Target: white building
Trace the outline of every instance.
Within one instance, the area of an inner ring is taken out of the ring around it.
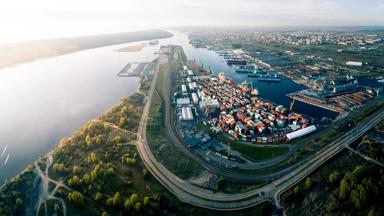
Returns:
[[[195,89],[199,88],[198,87],[196,83],[197,82],[192,82],[192,87]]]
[[[200,107],[201,109],[210,108],[219,108],[220,106],[220,105],[217,99],[214,99],[210,97],[203,94],[202,94],[200,103]]]
[[[199,101],[198,97],[196,93],[192,93],[192,100],[195,105],[199,103]]]
[[[312,125],[311,126],[301,129],[298,130],[293,132],[286,135],[289,141],[290,140],[295,139],[306,135],[313,132],[317,130],[316,126]]]
[[[190,104],[190,99],[188,98],[178,98],[176,101],[176,103],[178,107],[188,105]]]
[[[188,86],[191,91],[195,90],[194,89],[193,85],[191,84],[193,83],[188,83]]]
[[[191,107],[182,107],[182,119],[187,121],[195,119],[193,117],[193,116]]]
[[[182,87],[182,93],[185,94],[187,93],[187,88],[185,84],[182,84],[181,89]]]
[[[194,76],[194,74],[192,70],[188,70],[187,74],[188,72],[188,76]]]
[[[353,66],[362,66],[363,63],[361,62],[352,61],[348,61],[347,60],[346,65]]]

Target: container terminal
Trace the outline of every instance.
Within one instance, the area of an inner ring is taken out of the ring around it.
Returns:
[[[258,97],[258,90],[249,86],[246,81],[240,84],[236,83],[232,80],[226,77],[221,73],[217,76],[213,75],[207,76],[195,76],[194,72],[185,66],[182,73],[184,78],[180,87],[180,94],[175,94],[175,102],[178,108],[178,119],[185,122],[194,121],[199,121],[210,128],[210,130],[217,133],[222,132],[227,135],[230,139],[255,143],[279,143],[288,141],[316,131],[316,126],[310,124],[314,122],[312,119],[290,110],[280,105],[276,105],[265,101]]]

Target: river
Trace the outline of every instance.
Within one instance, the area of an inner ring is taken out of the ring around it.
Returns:
[[[142,42],[135,42],[82,51],[75,53],[37,61],[0,70],[0,155],[5,150],[4,154],[0,158],[0,184],[6,179],[12,177],[22,170],[25,166],[51,150],[61,138],[69,135],[75,130],[88,121],[96,117],[113,104],[118,103],[121,98],[132,94],[138,85],[140,79],[133,77],[117,77],[116,75],[128,62],[136,62],[151,61],[156,58],[156,53],[161,45],[176,44],[183,47],[188,59],[196,61],[211,69],[216,74],[222,71],[228,76],[236,81],[240,82],[247,79],[246,75],[236,74],[231,67],[227,66],[214,51],[194,47],[190,45],[186,33],[173,32],[174,37],[160,40],[158,45],[146,47],[142,50],[137,52],[116,52],[115,50]],[[290,100],[284,95],[304,88],[303,87],[287,79],[280,83],[258,83],[254,80],[254,86],[260,90],[260,96],[276,103],[288,106]],[[315,117],[329,116],[331,112],[311,106],[298,103],[296,110]],[[9,154],[9,160],[5,162]]]
[[[15,175],[27,165],[42,155],[50,151],[58,142],[61,138],[69,135],[75,130],[88,121],[96,117],[102,112],[112,105],[118,103],[121,98],[132,94],[138,85],[139,79],[135,77],[117,77],[116,75],[128,62],[153,61],[160,46],[149,46],[138,52],[116,52],[117,49],[137,43],[133,43],[123,44],[82,51],[71,54],[45,59],[0,70],[0,153],[4,155],[0,159],[0,182]],[[9,158],[5,165],[8,154]]]

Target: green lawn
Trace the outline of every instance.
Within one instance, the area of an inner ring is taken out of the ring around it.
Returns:
[[[243,155],[245,157],[252,160],[263,160],[271,158],[279,155],[287,151],[288,151],[288,147],[263,147],[251,146],[243,144],[238,143],[236,144],[231,145],[232,149],[237,151]]]
[[[245,157],[251,160],[263,160],[271,158],[279,155],[285,152],[290,148],[287,147],[283,147],[275,146],[273,147],[259,146],[256,144],[253,145],[249,144],[245,144],[241,142],[229,139],[228,137],[219,134],[211,133],[210,134],[214,140],[215,139],[224,143],[229,143],[231,148],[236,151],[240,153]],[[207,129],[207,127],[200,125],[200,127],[204,129],[204,128]]]

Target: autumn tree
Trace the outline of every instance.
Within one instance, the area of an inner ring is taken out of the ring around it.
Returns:
[[[340,183],[339,188],[339,197],[341,200],[345,200],[346,199],[350,189],[350,186],[347,180],[343,178]]]
[[[307,177],[305,183],[305,189],[307,189],[307,190],[312,188],[312,183],[313,185],[311,178]]]
[[[68,194],[68,200],[74,204],[75,206],[79,207],[83,207],[84,205],[84,198],[83,194],[79,193],[81,192],[75,191],[73,192]]]
[[[118,206],[120,203],[120,192],[116,192],[113,198],[113,204],[114,206]]]

